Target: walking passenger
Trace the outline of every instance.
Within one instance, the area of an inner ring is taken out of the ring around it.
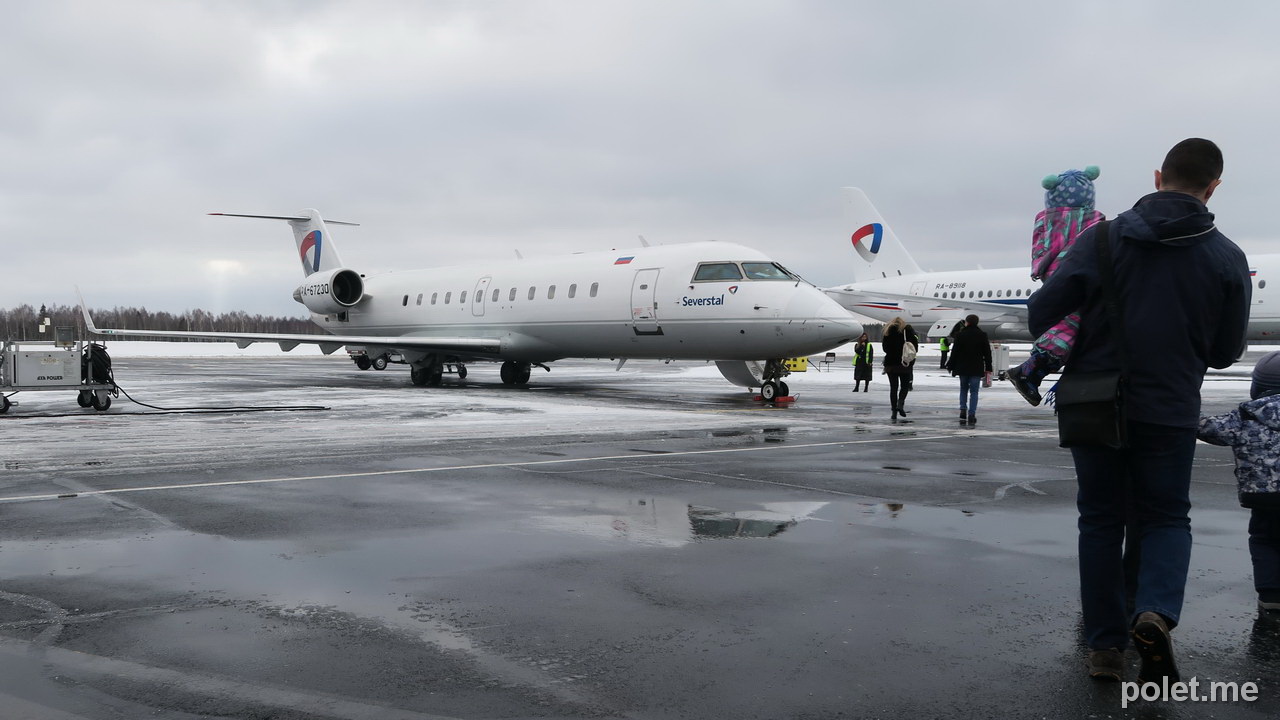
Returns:
[[[1280,350],[1266,355],[1258,361],[1253,372],[1249,399],[1230,413],[1200,419],[1198,438],[1208,443],[1231,447],[1234,453],[1240,503],[1251,510],[1249,526],[1249,547],[1259,608],[1264,614],[1280,616]]]
[[[1175,144],[1154,176],[1156,189],[1107,225],[1122,327],[1113,327],[1102,291],[1094,227],[1083,232],[1052,277],[1029,300],[1029,328],[1037,337],[1073,311],[1082,317],[1065,374],[1119,370],[1124,357],[1142,358],[1148,348],[1162,347],[1162,361],[1128,374],[1124,387],[1127,445],[1120,449],[1098,446],[1071,448],[1078,484],[1080,584],[1085,641],[1089,649],[1089,673],[1098,679],[1120,680],[1123,674],[1122,654],[1132,637],[1142,659],[1140,681],[1178,680],[1170,633],[1181,616],[1191,548],[1189,488],[1200,411],[1200,388],[1207,367],[1228,368],[1242,353],[1252,290],[1245,254],[1218,230],[1205,204],[1221,182],[1222,154],[1213,142],[1193,138]],[[1122,554],[1128,514],[1133,516],[1140,551],[1134,613],[1126,613]]]
[[[971,314],[965,318],[965,326],[956,337],[951,359],[948,369],[960,379],[959,412],[959,422],[971,426],[976,425],[976,413],[978,402],[979,391],[984,379],[992,370],[992,351],[987,335],[978,327],[979,319],[977,315]]]
[[[918,346],[919,338],[901,316],[894,318],[885,329],[882,343],[884,372],[888,377],[890,389],[891,412],[891,420],[897,422],[900,414],[905,420],[907,413],[904,407],[906,396],[910,390],[911,368]]]

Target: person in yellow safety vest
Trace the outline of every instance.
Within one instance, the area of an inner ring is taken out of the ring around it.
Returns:
[[[869,391],[869,385],[873,373],[874,345],[869,342],[867,333],[862,333],[854,347],[853,363],[855,372],[855,385],[852,392],[858,392],[858,384],[865,381],[864,393]]]
[[[946,369],[947,365],[948,356],[950,349],[950,336],[942,336],[939,340],[939,347],[941,355],[940,365],[940,369]]]

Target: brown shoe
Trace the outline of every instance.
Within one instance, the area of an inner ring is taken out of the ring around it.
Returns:
[[[1122,681],[1124,672],[1123,655],[1119,649],[1091,650],[1088,657],[1089,676],[1100,681],[1117,682]]]
[[[1157,613],[1148,611],[1140,614],[1135,622],[1132,633],[1135,646],[1142,660],[1138,678],[1141,683],[1158,683],[1167,676],[1172,682],[1180,681],[1180,676],[1175,663],[1170,633],[1165,619]]]

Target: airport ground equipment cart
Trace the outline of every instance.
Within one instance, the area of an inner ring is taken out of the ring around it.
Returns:
[[[111,373],[110,358],[103,346],[71,339],[74,329],[60,328],[55,341],[6,341],[0,350],[0,413],[6,413],[14,403],[9,399],[18,392],[64,390],[76,392],[79,406],[102,411],[110,407],[113,398],[118,392]]]

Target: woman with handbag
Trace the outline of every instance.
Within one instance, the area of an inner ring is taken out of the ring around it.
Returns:
[[[960,424],[976,425],[976,412],[980,387],[992,371],[992,355],[991,348],[987,335],[978,327],[979,317],[971,313],[965,319],[965,326],[955,337],[948,369],[960,379],[959,412]]]
[[[911,367],[914,362],[919,342],[918,334],[900,316],[895,318],[886,326],[882,343],[884,372],[888,378],[890,387],[891,421],[897,422],[900,414],[904,419],[908,412],[904,409],[905,399],[910,389]]]

